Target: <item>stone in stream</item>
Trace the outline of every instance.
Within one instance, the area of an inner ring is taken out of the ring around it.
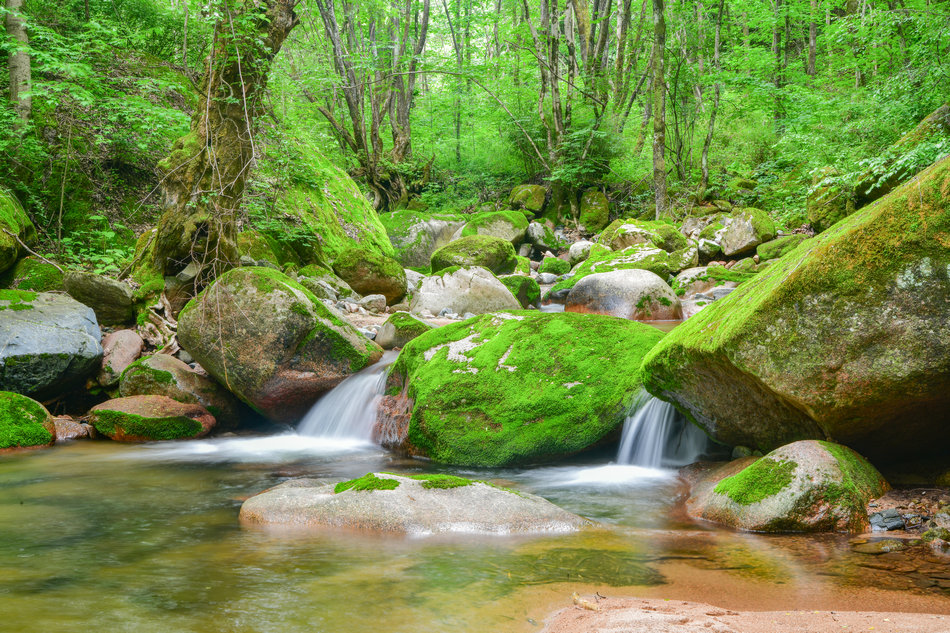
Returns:
[[[489,271],[480,267],[465,267],[461,268],[450,268],[423,279],[410,304],[412,313],[421,314],[426,311],[432,314],[438,314],[447,309],[452,312],[460,314],[467,312],[478,314],[500,310],[520,308],[520,304],[509,289]]]
[[[103,353],[100,343],[101,333],[93,310],[65,295],[0,289],[0,389],[38,397],[61,394],[79,385],[100,366]]]
[[[639,243],[628,247],[620,251],[612,251],[608,248],[600,245],[595,245],[591,248],[588,258],[574,269],[572,276],[556,283],[544,297],[544,301],[549,301],[555,292],[571,288],[582,279],[588,275],[619,270],[637,269],[648,270],[667,280],[670,274],[669,253],[651,244]]]
[[[401,264],[391,257],[362,248],[351,248],[342,252],[333,263],[334,272],[354,290],[363,295],[384,295],[384,305],[396,303],[405,296],[407,289],[406,275]]]
[[[6,449],[12,449],[48,445],[52,444],[56,438],[53,418],[43,405],[25,396],[16,393],[0,391],[0,452]]]
[[[406,312],[396,312],[390,316],[377,332],[375,340],[383,349],[401,348],[415,338],[432,329],[432,326]]]
[[[555,459],[593,447],[616,432],[640,386],[639,360],[664,334],[645,324],[605,316],[518,310],[484,315],[429,331],[406,345],[391,369],[375,435],[386,446],[445,463],[474,466],[497,466]]]
[[[574,532],[592,525],[590,521],[560,508],[540,497],[497,487],[483,482],[442,474],[405,476],[388,473],[370,473],[354,480],[332,484],[310,479],[291,480],[247,499],[240,509],[240,521],[246,525],[275,526],[314,530],[351,529],[374,532],[420,535],[460,532],[495,535]]]
[[[178,334],[182,347],[215,379],[256,410],[274,421],[293,423],[299,421],[317,399],[350,375],[379,360],[383,349],[362,335],[351,325],[332,313],[323,303],[301,285],[279,272],[264,268],[244,268],[232,269],[220,277],[185,307],[180,316]]]
[[[828,438],[852,447],[877,462],[895,461],[908,456],[945,455],[946,447],[932,439],[947,434],[950,404],[950,251],[947,247],[950,223],[950,160],[948,156],[893,192],[792,251],[675,329],[646,356],[643,366],[645,385],[650,392],[671,402],[721,443],[769,450],[795,440]]]
[[[719,469],[694,486],[686,505],[687,511],[691,516],[745,530],[761,532],[810,532],[839,531],[862,532],[868,529],[867,502],[886,493],[889,487],[878,471],[859,455],[847,447],[823,441],[805,440],[786,445],[747,465],[750,458],[738,460],[737,465]]]
[[[516,254],[512,245],[509,241],[500,238],[483,235],[474,235],[458,239],[434,252],[431,259],[431,273],[436,274],[446,269],[464,266],[479,266],[489,270],[496,275],[513,273],[517,266]]]
[[[631,269],[590,275],[584,278],[571,289],[568,295],[565,311],[570,312],[600,314],[635,320],[679,320],[683,317],[680,300],[665,281],[650,271]]]
[[[94,407],[89,412],[88,419],[97,432],[117,441],[134,442],[196,438],[206,435],[215,426],[215,419],[202,405],[181,403],[164,396],[152,395],[140,395],[109,400]]]
[[[538,269],[538,273],[541,274],[550,273],[556,276],[564,275],[570,271],[571,267],[569,262],[552,256],[544,257]]]

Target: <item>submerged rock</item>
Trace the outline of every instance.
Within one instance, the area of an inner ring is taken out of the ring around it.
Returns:
[[[859,455],[846,447],[823,441],[800,441],[781,447],[735,473],[733,468],[720,469],[694,487],[686,506],[692,516],[748,531],[775,532],[865,531],[868,527],[866,506],[869,501],[884,494],[889,487],[879,472]]]
[[[56,438],[53,418],[43,405],[25,396],[16,393],[0,391],[0,450],[48,445],[52,444]]]
[[[272,420],[291,423],[299,420],[319,397],[350,375],[377,361],[382,355],[381,348],[333,313],[306,288],[282,274],[266,268],[238,268],[225,273],[187,305],[180,315],[178,335],[183,348],[212,376],[245,402]]]
[[[567,299],[565,311],[606,315],[633,320],[678,320],[682,318],[682,311],[679,299],[665,281],[650,271],[634,269],[588,275],[571,289]]]
[[[244,524],[315,529],[356,529],[366,531],[417,535],[461,532],[499,535],[562,532],[572,532],[592,525],[590,521],[560,508],[546,500],[530,494],[511,491],[482,482],[446,475],[421,475],[403,476],[390,473],[370,473],[358,479],[333,485],[307,479],[292,480],[250,498],[241,506],[240,519]]]
[[[117,441],[134,442],[196,438],[207,434],[215,426],[215,418],[202,406],[195,404],[184,404],[164,396],[150,395],[142,395],[113,399],[93,407],[89,413],[89,421],[97,432]]]
[[[445,463],[476,466],[497,466],[549,459],[576,453],[595,445],[617,429],[640,386],[639,360],[664,334],[650,326],[631,321],[595,315],[518,311],[485,315],[433,330],[407,344],[392,368],[376,434],[386,445]]]
[[[797,439],[828,438],[848,445],[873,459],[891,460],[945,450],[931,438],[946,435],[950,395],[950,250],[946,247],[950,226],[950,156],[904,186],[794,250],[671,332],[644,360],[644,382],[650,392],[672,402],[721,443],[769,450]]]
[[[520,305],[509,289],[489,271],[480,267],[449,268],[438,274],[423,279],[411,302],[411,311],[420,314],[426,311],[438,316],[445,309],[458,314],[470,313],[479,314],[507,309],[518,309]]]

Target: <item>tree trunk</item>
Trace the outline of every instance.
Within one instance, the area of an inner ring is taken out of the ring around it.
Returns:
[[[255,120],[262,110],[262,101],[272,60],[298,20],[293,10],[294,0],[214,0],[221,17],[216,25],[211,50],[205,62],[205,72],[198,106],[192,118],[191,131],[175,143],[172,153],[158,165],[162,172],[166,208],[158,223],[153,262],[158,272],[167,277],[191,270],[182,276],[194,280],[196,289],[236,263],[239,257],[236,245],[236,219],[255,152],[254,140]]]
[[[32,108],[31,89],[31,59],[28,48],[29,44],[29,38],[21,12],[24,0],[6,0],[6,7],[7,11],[6,22],[7,33],[15,43],[13,52],[10,53],[8,61],[10,84],[10,97],[22,126],[26,126],[30,120]]]
[[[655,191],[656,213],[657,220],[665,213],[667,203],[667,190],[665,156],[665,124],[666,89],[664,73],[665,67],[665,49],[666,29],[664,15],[664,0],[653,0],[654,37],[653,78],[653,118],[654,122],[653,149],[653,178]]]
[[[810,4],[811,12],[809,26],[808,57],[808,62],[807,73],[810,77],[814,77],[816,73],[817,36],[817,25],[818,7],[817,0],[811,0]]]
[[[703,195],[708,187],[709,175],[708,156],[712,141],[721,93],[721,86],[717,76],[714,86],[714,96],[707,133],[702,151],[701,164],[702,173],[700,187],[700,191]],[[715,29],[714,40],[713,65],[714,69],[717,73],[721,70],[720,63],[721,35],[721,27],[723,15],[724,0],[719,0]]]

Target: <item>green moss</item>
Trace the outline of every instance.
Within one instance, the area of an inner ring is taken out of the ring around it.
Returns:
[[[164,385],[175,384],[175,379],[172,373],[164,370],[157,370],[148,365],[148,361],[151,357],[147,356],[138,359],[129,365],[122,373],[120,377],[120,381],[125,381],[138,374],[145,374],[150,382]]]
[[[599,189],[589,189],[583,195],[581,199],[579,221],[588,231],[593,232],[600,231],[608,224],[610,207],[606,196]]]
[[[750,505],[761,501],[780,492],[792,482],[797,463],[790,461],[777,461],[767,457],[761,459],[734,475],[723,479],[716,486],[713,492],[725,495],[740,505]]]
[[[451,266],[481,266],[490,270],[497,275],[514,273],[517,263],[515,251],[510,241],[485,235],[473,235],[456,240],[434,252],[431,257],[431,269],[434,275]]]
[[[334,487],[334,494],[339,494],[348,490],[359,491],[390,490],[398,488],[400,484],[399,480],[378,477],[373,473],[369,473],[359,478],[339,483]]]
[[[466,237],[471,235],[492,234],[493,227],[498,226],[506,231],[513,230],[522,234],[527,230],[528,222],[523,213],[515,211],[496,211],[494,212],[483,212],[468,216],[468,221],[462,229],[461,236]]]
[[[63,273],[51,264],[32,256],[21,259],[10,269],[0,277],[0,286],[12,289],[40,292],[59,291],[63,290]]]
[[[658,300],[661,304],[665,306],[669,306],[673,304],[672,303],[668,298],[664,296],[659,296]]]
[[[531,212],[536,213],[540,212],[544,206],[546,194],[544,187],[537,185],[520,185],[513,188],[509,197],[509,202],[514,209],[523,208]]]
[[[536,280],[530,277],[519,275],[501,276],[499,279],[511,292],[519,302],[522,307],[535,306],[540,302],[540,287]]]
[[[560,276],[570,272],[571,268],[569,262],[553,257],[547,257],[542,260],[538,270],[539,273],[549,273]]]
[[[763,262],[780,257],[794,249],[800,244],[808,239],[808,236],[803,234],[793,234],[779,237],[773,240],[759,245],[756,250],[761,262]]]
[[[517,256],[517,262],[516,267],[514,273],[521,275],[530,275],[531,270],[530,265],[530,261],[527,257]]]
[[[422,487],[426,489],[450,489],[472,485],[475,481],[460,477],[442,474],[423,474],[421,475],[410,475],[409,478],[422,481]]]
[[[851,506],[854,511],[859,512],[863,511],[865,500],[879,496],[886,490],[887,484],[879,472],[868,462],[854,451],[841,445],[825,441],[819,441],[820,445],[834,457],[841,472],[841,480],[830,486],[823,496],[830,503],[837,506]]]
[[[190,438],[197,436],[203,431],[201,423],[191,418],[180,416],[157,417],[153,418],[124,412],[101,409],[93,412],[90,416],[90,421],[98,432],[111,437],[117,434],[121,430],[124,435],[149,440],[168,440]]]
[[[238,234],[237,241],[239,253],[243,256],[247,256],[257,261],[268,261],[278,266],[282,263],[271,247],[269,240],[263,235],[256,231],[244,231]]]
[[[386,322],[394,326],[399,336],[405,338],[414,338],[432,329],[431,326],[418,319],[406,312],[395,312],[388,318]]]
[[[53,440],[53,436],[44,424],[51,420],[48,411],[39,403],[25,396],[10,392],[0,392],[0,449],[5,448],[24,447],[50,444]]]
[[[619,251],[613,251],[603,246],[595,245],[591,249],[588,259],[579,264],[572,276],[554,285],[549,291],[546,297],[560,290],[572,288],[582,279],[592,274],[628,269],[643,269],[653,272],[665,280],[670,276],[669,255],[663,250],[649,244],[638,244]]]

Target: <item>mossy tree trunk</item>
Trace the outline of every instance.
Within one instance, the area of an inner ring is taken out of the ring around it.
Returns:
[[[159,164],[165,196],[165,210],[159,221],[153,253],[155,269],[165,277],[175,276],[190,266],[197,286],[236,264],[239,258],[236,242],[236,220],[255,152],[255,121],[262,108],[262,99],[272,61],[298,20],[293,10],[296,0],[214,0],[211,6],[217,17],[212,47],[206,60],[198,107],[193,115],[190,132],[177,141],[170,155]]]

